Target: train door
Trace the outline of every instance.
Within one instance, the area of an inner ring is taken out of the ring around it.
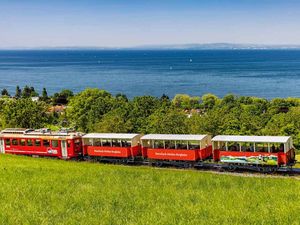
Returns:
[[[4,139],[0,139],[0,153],[4,154],[5,152],[4,143]]]
[[[62,158],[67,159],[68,157],[67,143],[66,140],[62,140],[61,142],[61,146]]]

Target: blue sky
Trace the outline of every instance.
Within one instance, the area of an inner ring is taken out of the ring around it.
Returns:
[[[18,47],[91,46],[117,47],[162,44],[207,43],[221,42],[271,44],[300,44],[300,0],[146,0],[105,0],[69,0],[0,0],[0,48]]]

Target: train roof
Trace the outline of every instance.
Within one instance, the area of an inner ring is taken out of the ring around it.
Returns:
[[[5,137],[28,138],[28,137],[32,138],[49,137],[78,137],[82,136],[82,134],[69,129],[62,129],[58,131],[51,131],[50,129],[46,128],[36,130],[32,129],[16,128],[8,128],[1,131],[1,136]]]
[[[193,141],[205,139],[204,138],[208,136],[206,135],[197,135],[179,134],[149,134],[144,136],[140,139],[145,140],[176,140]]]
[[[140,135],[141,134],[121,133],[90,133],[85,135],[84,134],[83,138],[91,138],[96,139],[94,138],[101,139],[132,139]]]
[[[263,143],[287,143],[290,138],[290,136],[246,136],[228,135],[219,135],[212,138],[212,141],[232,142],[246,142]]]

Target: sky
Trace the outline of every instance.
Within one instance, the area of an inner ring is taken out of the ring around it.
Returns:
[[[125,47],[151,45],[202,43],[238,43],[261,44],[300,44],[300,0],[294,0],[69,0],[0,0],[0,48],[29,47]]]

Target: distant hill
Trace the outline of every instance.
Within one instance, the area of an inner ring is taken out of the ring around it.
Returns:
[[[223,43],[205,43],[203,44],[180,44],[158,45],[147,45],[128,47],[112,47],[90,46],[73,46],[51,47],[37,47],[33,48],[29,47],[2,48],[2,50],[10,50],[8,49],[15,50],[244,50],[251,49],[255,50],[256,49],[260,50],[269,49],[276,49],[281,50],[279,49],[285,50],[283,49],[292,50],[300,50],[300,45],[276,45],[254,44],[245,44]]]
[[[170,50],[174,49],[174,50],[178,49],[187,50],[223,50],[244,49],[300,49],[300,45],[273,45],[253,44],[243,44],[223,43],[209,43],[205,44],[184,44],[164,45],[148,45],[135,47],[134,49],[159,49],[164,50],[162,49]]]

